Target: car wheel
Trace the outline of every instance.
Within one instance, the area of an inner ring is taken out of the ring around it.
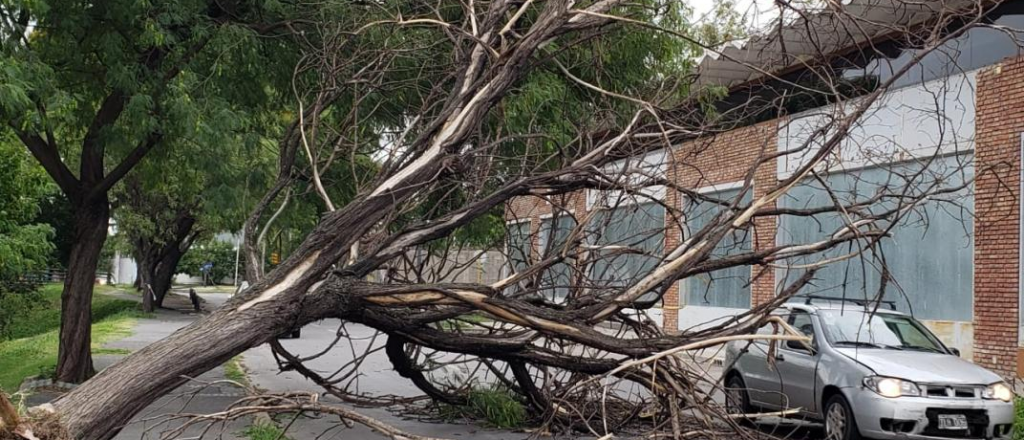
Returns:
[[[855,418],[849,404],[843,395],[837,393],[829,398],[825,406],[825,440],[859,440],[862,438],[856,424]]]
[[[726,382],[725,395],[725,403],[727,414],[748,414],[753,412],[753,408],[750,402],[746,386],[741,376],[737,373],[730,376]]]

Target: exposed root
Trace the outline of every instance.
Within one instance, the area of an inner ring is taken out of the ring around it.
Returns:
[[[52,412],[44,410],[34,410],[19,418],[19,423],[12,429],[6,424],[0,430],[0,440],[74,440],[63,425],[60,422],[58,415]]]

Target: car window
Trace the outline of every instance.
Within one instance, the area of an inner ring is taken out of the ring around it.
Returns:
[[[798,312],[794,311],[790,320],[790,325],[801,332],[805,335],[811,338],[811,344],[813,347],[815,340],[815,334],[813,325],[810,314],[803,312]],[[807,351],[806,347],[798,341],[790,341],[786,344],[789,348],[797,350]]]
[[[941,343],[917,321],[910,317],[896,314],[880,313],[875,314],[862,311],[846,310],[847,311],[830,310],[819,312],[829,343],[840,347],[844,346],[885,349],[929,351],[942,353],[946,352]]]

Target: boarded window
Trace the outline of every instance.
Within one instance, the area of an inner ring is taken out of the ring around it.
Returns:
[[[922,319],[971,321],[973,312],[973,190],[969,187],[956,193],[931,197],[892,228],[890,238],[884,238],[878,248],[866,250],[863,257],[833,263],[817,272],[813,286],[803,288],[805,293],[856,298],[875,298],[881,285],[883,261],[890,271],[892,282],[887,283],[885,298],[896,301],[898,309],[909,312]],[[920,165],[900,164],[829,175],[824,178],[837,198],[847,203],[867,200],[879,193],[899,193],[918,194],[935,185],[941,188],[957,187],[973,178],[973,167],[963,155],[937,159],[923,174]],[[841,217],[831,213],[809,217],[784,216],[780,219],[777,244],[809,243],[828,237],[844,224]],[[780,205],[789,208],[811,208],[831,205],[829,195],[818,181],[809,180],[804,184],[796,187],[780,200]],[[810,263],[851,253],[863,247],[863,241],[833,248],[823,254],[792,259],[788,262],[794,265]],[[898,199],[888,198],[867,208],[868,212],[878,215],[897,206]],[[801,275],[802,269],[779,270],[777,275],[780,285]],[[889,228],[889,223],[877,223],[878,228]]]
[[[751,304],[751,293],[750,286],[751,270],[749,266],[741,265],[689,277],[681,282],[688,305],[736,308],[749,308]],[[688,236],[698,233],[706,226],[721,212],[729,207],[714,202],[695,199],[685,201],[684,212]],[[715,247],[710,256],[714,259],[750,252],[751,246],[750,227],[731,230]],[[740,194],[741,188],[705,193],[708,197],[730,203]],[[749,204],[751,200],[751,192],[747,190],[741,201],[741,207]]]

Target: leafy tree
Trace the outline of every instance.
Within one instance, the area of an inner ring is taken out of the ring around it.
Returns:
[[[0,142],[0,214],[0,294],[28,272],[45,268],[51,261],[53,229],[48,225],[34,222],[37,212],[36,202],[49,188],[43,172],[21,147],[11,142]]]
[[[257,184],[263,168],[270,168],[271,161],[259,159],[267,150],[259,148],[259,142],[245,142],[252,134],[239,132],[234,136],[225,136],[216,153],[216,160],[210,160],[200,145],[184,144],[176,148],[153,152],[160,157],[143,164],[114,190],[115,214],[119,235],[124,237],[137,264],[139,286],[144,292],[144,310],[162,306],[163,299],[169,290],[180,261],[192,245],[202,238],[219,232],[240,230],[246,198],[250,183]]]
[[[71,250],[74,244],[74,213],[72,207],[67,198],[54,184],[50,183],[48,190],[37,198],[38,210],[33,223],[50,225],[54,233],[52,240],[54,247],[51,254],[52,264],[66,269],[69,262]]]
[[[225,242],[214,239],[210,239],[204,242],[192,246],[185,255],[180,265],[181,271],[191,276],[204,278],[209,284],[216,284],[234,275],[236,255],[235,246],[229,242]],[[212,265],[207,272],[201,268]]]
[[[242,119],[246,107],[263,101],[273,89],[266,78],[279,73],[288,78],[289,51],[266,51],[285,43],[285,39],[259,37],[284,31],[281,5],[189,0],[151,3],[123,0],[104,2],[9,0],[0,5],[0,115],[7,131],[21,140],[67,198],[74,215],[74,240],[68,256],[68,273],[62,297],[62,320],[57,379],[79,383],[93,373],[90,351],[90,299],[99,254],[106,238],[110,216],[110,191],[153,150],[170,148],[184,141],[215,147]]]
[[[37,213],[36,201],[49,191],[45,174],[17,143],[0,141],[0,209],[0,338],[5,336],[9,321],[16,315],[28,309],[38,298],[31,294],[36,285],[36,280],[27,273],[44,268],[51,263],[53,229],[49,225],[33,221]]]

